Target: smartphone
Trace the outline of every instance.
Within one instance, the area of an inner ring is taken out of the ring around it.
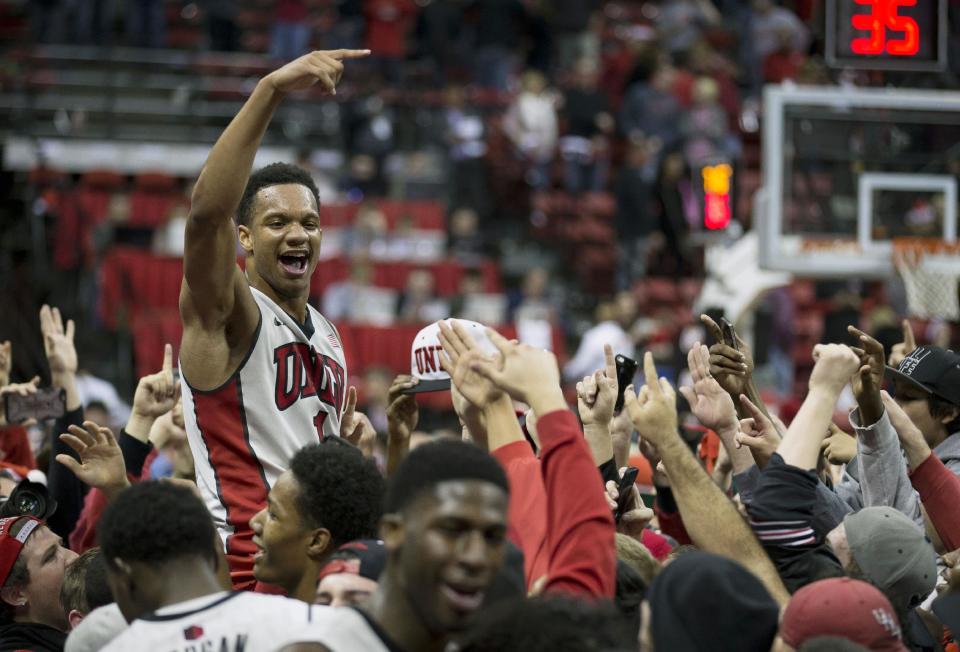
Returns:
[[[618,392],[614,410],[616,414],[622,410],[624,402],[624,393],[627,386],[631,384],[636,374],[639,367],[639,362],[618,353],[615,358],[616,370],[618,385]]]
[[[726,318],[721,318],[721,322],[720,324],[724,342],[727,345],[739,351],[738,341],[734,327]]]
[[[65,392],[62,388],[47,387],[38,389],[35,393],[24,396],[15,393],[5,394],[4,399],[4,406],[7,423],[21,423],[31,418],[40,420],[62,417],[65,413]]]
[[[618,491],[619,494],[617,504],[617,508],[614,515],[615,521],[619,523],[626,510],[627,506],[633,495],[632,488],[635,483],[639,471],[637,467],[627,467],[619,482]]]

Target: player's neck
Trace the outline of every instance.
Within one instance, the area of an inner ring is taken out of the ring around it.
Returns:
[[[288,314],[300,323],[303,324],[306,320],[307,307],[309,292],[305,291],[302,295],[294,297],[283,296],[277,293],[272,286],[255,272],[252,273],[248,271],[247,275],[250,286],[261,292],[269,298]]]
[[[316,598],[317,588],[317,578],[321,569],[321,565],[310,562],[302,575],[299,584],[286,591],[289,597],[300,600],[309,604],[313,604]]]
[[[404,650],[430,652],[440,652],[445,649],[447,642],[446,637],[438,638],[424,626],[419,616],[413,608],[408,597],[402,587],[389,576],[389,571],[382,574],[379,588],[372,598],[367,611],[394,643]]]
[[[176,560],[165,565],[164,574],[166,581],[157,589],[155,610],[222,592],[224,590],[218,580],[216,573],[206,560],[194,559],[187,560]]]

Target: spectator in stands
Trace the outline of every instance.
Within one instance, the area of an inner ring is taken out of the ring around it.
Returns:
[[[395,84],[402,82],[402,66],[407,56],[407,37],[415,22],[418,8],[414,0],[364,0],[363,10],[366,21],[365,47],[371,50],[373,60],[380,66],[382,75],[388,83]]]
[[[267,507],[254,516],[250,523],[258,551],[254,558],[254,573],[259,583],[279,586],[287,596],[311,603],[315,600],[319,570],[338,547],[350,541],[374,536],[381,509],[384,481],[373,463],[365,459],[356,448],[336,438],[318,444],[303,448],[294,455],[287,469],[270,490]]]
[[[0,518],[0,545],[3,549],[3,573],[0,577],[0,640],[7,649],[28,649],[40,652],[58,652],[62,650],[69,624],[60,601],[60,592],[66,567],[78,557],[75,553],[62,546],[59,538],[42,522],[31,516]]]
[[[552,323],[557,316],[555,306],[551,296],[551,278],[547,268],[537,266],[528,270],[524,276],[519,293],[514,293],[511,299],[511,310],[512,320],[516,322],[527,320],[532,321],[543,321]]]
[[[307,4],[305,0],[278,0],[276,4],[276,16],[272,29],[270,49],[270,56],[282,62],[290,61],[306,53],[309,49],[311,34]]]
[[[447,82],[451,71],[458,71],[463,64],[464,46],[464,20],[463,3],[459,0],[421,0],[415,28],[416,42],[419,46],[419,58],[428,60],[433,66],[433,84],[438,88],[450,87]]]
[[[395,119],[391,108],[386,105],[384,99],[378,94],[373,94],[352,103],[346,120],[348,125],[348,147],[351,157],[348,184],[361,190],[362,196],[382,197],[386,195],[387,185],[387,178],[384,166],[388,155],[393,152],[395,139],[394,132]]]
[[[368,417],[375,430],[379,433],[387,432],[388,424],[387,412],[389,405],[389,389],[394,376],[388,368],[381,366],[374,366],[367,368],[364,374],[363,392],[365,400],[364,414]]]
[[[653,57],[652,60],[642,60],[638,65],[638,69],[634,76],[634,83],[627,89],[620,115],[620,128],[623,134],[629,138],[640,137],[656,138],[662,148],[667,149],[679,140],[679,126],[682,110],[671,89],[674,75],[674,71],[667,61],[660,57]]]
[[[659,223],[654,204],[654,184],[656,173],[656,142],[642,137],[629,139],[624,162],[615,185],[616,211],[616,224],[618,236],[618,249],[619,261],[616,287],[621,290],[629,289],[634,281],[647,275],[647,268],[650,252],[662,238],[658,229]]]
[[[708,77],[700,77],[695,80],[692,94],[693,104],[684,116],[681,125],[681,132],[684,138],[684,153],[688,166],[698,172],[703,166],[723,162],[733,161],[739,151],[739,141],[729,130],[729,119],[719,101],[719,86],[713,79]]]
[[[594,17],[595,3],[590,0],[557,0],[549,4],[550,14],[550,26],[551,35],[555,42],[556,52],[555,68],[562,73],[568,71],[584,58],[595,63],[599,56],[599,41],[591,29],[591,21]],[[596,19],[601,19],[597,14]]]
[[[656,26],[661,39],[671,54],[686,53],[701,37],[702,32],[707,28],[720,25],[723,19],[715,4],[707,0],[672,0],[668,2],[660,3],[658,12],[656,16]]]
[[[787,80],[797,80],[806,60],[804,52],[795,49],[794,36],[788,29],[782,29],[777,33],[779,40],[778,47],[762,61],[762,74],[764,83],[778,84]]]
[[[654,190],[655,205],[659,215],[659,224],[664,236],[666,257],[655,270],[654,275],[682,274],[687,264],[686,240],[690,227],[691,214],[696,218],[695,200],[689,172],[682,154],[676,150],[663,155]]]
[[[522,3],[518,0],[470,0],[468,7],[472,10],[475,17],[474,29],[474,60],[475,70],[473,78],[482,87],[495,89],[502,92],[507,90],[517,59],[517,53],[522,41],[526,19],[526,12]]]
[[[353,541],[343,545],[332,555],[320,572],[317,588],[315,604],[333,606],[365,606],[378,587],[378,582],[386,562],[386,553],[383,541],[371,539]]]
[[[132,0],[124,4],[128,44],[134,47],[155,48],[166,48],[166,3],[162,0]]]
[[[579,59],[574,70],[574,86],[565,93],[563,100],[563,113],[567,127],[566,134],[560,140],[560,152],[565,168],[565,185],[568,192],[575,194],[586,191],[602,191],[606,186],[609,167],[610,143],[608,139],[614,128],[614,122],[606,95],[598,86],[599,70],[593,59]]]
[[[435,281],[432,271],[425,269],[414,269],[409,274],[403,291],[398,298],[396,315],[400,323],[425,323],[437,321],[449,316],[449,306],[446,301],[437,296],[435,288]]]
[[[477,109],[467,103],[465,88],[459,85],[451,85],[445,92],[446,108],[444,116],[446,128],[445,136],[448,147],[448,156],[451,163],[449,178],[449,204],[453,209],[469,208],[484,216],[488,214],[491,206],[489,195],[489,184],[486,158],[487,152],[485,120]]]
[[[333,321],[352,320],[353,310],[356,306],[356,298],[363,289],[373,287],[373,268],[367,256],[355,256],[350,263],[349,278],[329,284],[323,294],[322,307],[323,314]]]
[[[631,292],[624,291],[617,294],[613,301],[601,301],[596,310],[596,324],[584,333],[577,352],[564,368],[564,377],[570,380],[578,380],[605,366],[604,353],[604,345],[609,344],[615,353],[633,358],[635,344],[630,331],[637,317],[637,301]]]
[[[239,49],[240,33],[236,22],[239,9],[239,0],[200,0],[205,16],[205,21],[209,42],[209,50],[231,52]]]
[[[558,126],[555,94],[547,85],[547,81],[543,74],[534,70],[528,70],[522,76],[521,91],[508,108],[503,119],[504,132],[511,141],[516,155],[524,164],[526,168],[525,179],[530,186],[536,189],[546,188],[550,182],[550,168],[556,149],[558,134]]]
[[[467,269],[461,278],[457,294],[450,298],[450,313],[452,317],[467,319],[475,321],[483,321],[467,316],[467,311],[470,307],[471,299],[483,293],[484,288],[483,281],[483,275],[481,271],[476,269]]]
[[[758,84],[764,61],[772,54],[783,49],[785,44],[790,52],[806,52],[810,38],[809,29],[790,9],[778,5],[772,0],[752,0],[752,14],[750,26],[749,42],[752,47],[753,56],[748,59],[753,69],[750,73],[750,79]]]
[[[458,208],[452,212],[449,222],[449,234],[447,244],[448,254],[467,265],[480,264],[488,253],[487,241],[480,227],[480,220],[477,210],[464,206]]]

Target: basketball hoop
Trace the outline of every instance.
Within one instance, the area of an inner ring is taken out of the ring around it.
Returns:
[[[960,243],[951,243],[935,238],[894,238],[892,251],[894,267],[903,280],[907,296],[908,310],[911,316],[923,319],[937,319],[960,320],[960,300],[958,296],[958,281],[960,277]]]

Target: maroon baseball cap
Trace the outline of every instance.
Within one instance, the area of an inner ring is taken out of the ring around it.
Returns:
[[[823,636],[835,636],[847,639],[878,652],[908,652],[902,641],[901,628],[894,610],[889,601],[880,590],[868,583],[846,577],[840,577],[821,580],[810,584],[795,592],[783,615],[780,627],[780,635],[786,643],[795,648],[812,638]]]
[[[27,539],[35,529],[43,524],[39,519],[31,516],[17,516],[0,519],[0,587],[5,583],[24,546]],[[14,535],[13,531],[16,525],[23,520],[27,521]]]

